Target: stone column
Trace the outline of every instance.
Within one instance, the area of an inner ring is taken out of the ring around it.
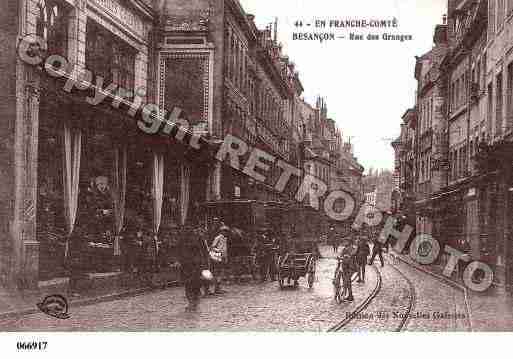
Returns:
[[[23,157],[25,171],[24,182],[23,212],[22,217],[23,228],[22,241],[23,241],[20,278],[21,284],[24,288],[36,288],[39,276],[39,243],[37,239],[36,229],[37,197],[38,177],[37,173],[38,161],[38,140],[39,118],[39,106],[40,90],[37,78],[32,81],[28,82],[25,88],[25,114],[24,118],[25,126],[25,130],[23,134],[25,136],[24,147],[24,159]]]

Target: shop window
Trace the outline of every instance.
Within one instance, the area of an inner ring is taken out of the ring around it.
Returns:
[[[64,254],[66,235],[66,227],[64,215],[63,178],[62,140],[61,127],[63,119],[57,115],[53,115],[55,108],[48,106],[44,98],[42,98],[40,109],[38,152],[38,177],[37,222],[37,239],[40,243],[39,260],[39,271],[40,281],[64,276]],[[65,113],[65,109],[60,110]]]
[[[127,90],[133,90],[135,79],[135,59],[137,51],[129,45],[94,22],[89,20],[87,24],[86,49],[86,68],[93,72],[97,76],[103,77],[105,86],[111,83],[117,84],[118,86]]]
[[[45,39],[47,46],[48,52],[50,55],[57,54],[66,57],[67,55],[68,43],[68,31],[70,8],[61,1],[49,0],[39,0],[37,7],[36,30],[37,35]]]

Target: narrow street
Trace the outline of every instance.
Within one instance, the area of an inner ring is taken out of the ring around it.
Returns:
[[[338,305],[332,299],[332,287],[331,282],[336,263],[334,259],[329,257],[330,253],[323,248],[324,259],[319,260],[317,267],[317,279],[312,290],[307,287],[306,279],[300,279],[300,287],[296,290],[290,289],[280,290],[277,282],[267,282],[263,284],[252,283],[225,286],[229,294],[203,299],[198,313],[185,313],[186,302],[182,288],[172,288],[162,291],[105,303],[70,309],[71,318],[67,320],[59,320],[40,314],[0,322],[0,329],[6,330],[71,331],[167,330],[176,331],[325,331],[357,306],[359,302],[369,295],[375,285],[376,278],[371,275],[366,285],[357,286],[354,291],[355,303]]]
[[[323,246],[322,251],[324,258],[319,261],[317,267],[317,279],[312,290],[308,289],[305,279],[301,278],[299,288],[280,290],[277,282],[260,284],[252,283],[227,286],[228,294],[204,299],[198,313],[186,313],[184,309],[186,302],[182,288],[175,288],[94,305],[70,308],[71,319],[63,320],[54,319],[41,313],[20,318],[8,319],[0,322],[0,329],[22,331],[148,331],[307,331],[320,332],[334,328],[350,314],[356,311],[354,318],[335,331],[395,331],[403,323],[403,330],[414,331],[443,330],[468,330],[468,320],[411,318],[407,321],[394,316],[394,312],[404,314],[410,309],[413,315],[417,312],[428,313],[440,312],[465,313],[463,295],[452,288],[407,266],[395,263],[398,269],[390,265],[391,261],[387,256],[387,265],[383,269],[377,263],[378,272],[369,267],[366,284],[354,284],[355,303],[336,304],[333,299],[331,281],[336,262],[328,248]],[[377,312],[385,312],[388,317],[378,317]],[[376,273],[381,274],[380,288]],[[370,300],[367,307],[361,308],[366,300]],[[416,290],[412,297],[411,282]]]

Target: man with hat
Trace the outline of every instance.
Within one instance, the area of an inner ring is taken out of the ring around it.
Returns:
[[[384,267],[384,261],[382,251],[383,253],[383,246],[379,239],[375,238],[373,241],[373,245],[371,257],[369,262],[369,266],[373,264],[376,257],[377,256],[378,256],[382,267]]]
[[[182,234],[179,243],[179,247],[181,275],[184,286],[186,297],[188,301],[188,306],[186,307],[186,311],[196,311],[198,307],[202,277],[202,270],[208,267],[207,252],[205,244],[201,239],[200,232],[188,230]]]
[[[356,258],[357,251],[357,247],[351,238],[347,238],[344,242],[340,256],[340,265],[342,265],[342,273],[344,280],[344,284],[346,287],[348,295],[345,299],[350,302],[354,301],[352,290],[352,277],[353,273],[357,271]]]
[[[365,283],[365,276],[366,268],[368,257],[370,253],[370,249],[368,244],[366,240],[363,236],[360,236],[357,241],[357,247],[356,260],[358,268],[358,283]]]
[[[272,239],[268,235],[268,228],[260,228],[258,231],[256,250],[258,265],[259,263],[261,280],[264,283],[267,279],[271,266],[273,254],[273,243]]]

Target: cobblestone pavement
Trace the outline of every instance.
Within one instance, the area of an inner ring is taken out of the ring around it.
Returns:
[[[416,291],[416,299],[413,313],[429,314],[429,318],[413,317],[407,324],[406,330],[411,331],[471,331],[469,315],[465,304],[464,293],[460,290],[453,287],[441,281],[402,262],[394,262],[395,266],[412,281]],[[445,315],[440,318],[435,318],[436,313],[447,313],[451,315]]]
[[[403,278],[388,264],[385,267],[377,266],[382,278],[381,289],[366,308],[359,313],[356,317],[343,328],[339,330],[352,332],[357,331],[394,331],[399,327],[401,320],[405,313],[408,313],[411,292],[407,281]]]
[[[469,316],[465,304],[463,292],[440,281],[401,262],[395,261],[389,257],[384,268],[379,267],[382,278],[382,286],[380,291],[373,300],[370,305],[342,330],[347,331],[394,331],[400,329],[401,321],[405,318],[403,330],[410,331],[470,331]]]
[[[71,318],[67,320],[58,320],[40,313],[19,318],[13,318],[0,321],[0,330],[11,331],[129,331],[153,330],[158,331],[325,331],[342,320],[370,295],[377,283],[375,271],[369,269],[366,284],[354,284],[355,303],[336,304],[333,299],[331,282],[336,262],[328,248],[322,247],[323,258],[318,263],[316,281],[312,290],[307,288],[306,280],[302,278],[298,289],[280,290],[277,283],[230,285],[225,287],[229,292],[225,295],[203,299],[198,313],[186,313],[184,309],[186,302],[182,288],[174,288],[133,297],[81,307],[71,307]],[[404,331],[458,331],[469,330],[469,322],[462,292],[442,282],[403,263],[388,257],[384,268],[378,267],[382,277],[382,288],[368,306],[341,331],[395,331],[409,307],[412,284],[415,289],[415,299],[411,314]],[[452,314],[450,318],[433,318],[436,312]],[[467,317],[463,319],[454,318],[455,313]],[[411,280],[406,280],[400,272]]]
[[[0,330],[15,331],[94,331],[98,330],[113,331],[159,330],[170,331],[324,331],[338,322],[370,294],[376,285],[376,276],[369,269],[369,277],[365,285],[356,285],[354,291],[355,303],[336,304],[333,299],[331,282],[336,262],[330,255],[328,248],[322,248],[322,252],[325,257],[318,262],[317,271],[317,279],[312,290],[308,289],[305,278],[300,279],[300,287],[296,290],[280,290],[277,283],[234,285],[227,286],[228,294],[222,296],[203,299],[198,313],[187,313],[183,311],[186,304],[182,288],[175,288],[110,302],[70,309],[71,318],[67,320],[59,320],[40,314],[0,321]]]

